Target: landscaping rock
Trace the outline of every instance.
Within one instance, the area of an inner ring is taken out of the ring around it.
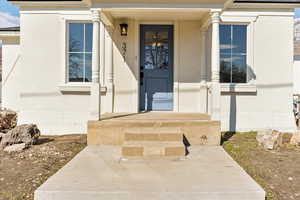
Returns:
[[[256,138],[260,145],[261,145],[265,148],[264,149],[270,150],[274,150],[281,146],[282,144],[282,139],[283,135],[282,133],[275,130],[266,130],[262,131],[259,131],[257,134]]]
[[[0,147],[3,148],[4,148],[9,145],[21,143],[25,143],[27,145],[32,145],[36,143],[40,135],[40,132],[36,125],[32,124],[24,124],[26,125],[21,125],[16,127],[3,136],[1,141],[0,143]]]
[[[11,110],[7,109],[0,109],[0,131],[2,132],[6,132],[16,127],[17,123],[17,113]]]
[[[9,153],[22,151],[23,150],[27,148],[29,146],[24,143],[19,143],[21,144],[16,144],[8,146],[4,148],[4,151]]]
[[[295,145],[300,145],[300,133],[297,133],[293,134],[293,135],[291,139],[290,144]]]

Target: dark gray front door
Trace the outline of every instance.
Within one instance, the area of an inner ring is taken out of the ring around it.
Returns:
[[[169,111],[173,110],[173,25],[141,25],[140,30],[140,40],[141,38],[140,45],[140,110],[143,111]]]

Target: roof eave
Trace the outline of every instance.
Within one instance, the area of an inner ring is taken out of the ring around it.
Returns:
[[[10,39],[15,38],[19,38],[20,36],[20,31],[0,31],[0,40]]]
[[[271,4],[298,4],[296,5],[300,4],[300,0],[235,0],[232,2],[237,3],[249,3],[251,4],[256,3]]]
[[[300,6],[300,0],[234,0],[231,6],[232,7],[237,8],[235,7],[242,8],[256,7],[263,8],[295,8]]]
[[[254,8],[271,9],[292,9],[296,8],[300,6],[300,3],[295,4],[283,3],[248,3],[245,2],[241,3],[233,3],[229,6],[227,7],[232,8]]]
[[[57,6],[62,7],[77,7],[84,6],[88,5],[89,0],[72,0],[54,1],[49,0],[43,1],[22,0],[9,0],[11,4],[16,5],[22,7],[53,7]]]

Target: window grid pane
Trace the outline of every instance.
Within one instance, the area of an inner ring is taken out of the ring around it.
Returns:
[[[92,29],[93,27],[91,23],[68,23],[69,30],[68,37],[69,37],[68,58],[68,82],[91,82],[91,72],[92,68],[91,64],[92,56]],[[74,37],[77,38],[74,41]]]
[[[246,62],[247,54],[247,25],[220,25],[220,81],[223,83],[247,83],[247,60]]]

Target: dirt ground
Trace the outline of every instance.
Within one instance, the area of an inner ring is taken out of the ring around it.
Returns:
[[[62,167],[86,146],[86,135],[69,135],[67,136],[45,136],[41,137],[38,144],[20,153],[16,153],[10,154],[0,151],[0,200],[33,200],[33,194],[34,190],[58,170]],[[287,145],[275,151],[264,151],[257,143],[255,137],[256,133],[240,133],[236,134],[230,133],[226,133],[223,137],[223,145],[227,152],[267,191],[268,195],[267,200],[300,200],[300,147],[295,147]],[[289,136],[285,135],[285,140],[289,141]]]
[[[227,133],[224,140],[226,140],[223,145],[226,151],[252,176],[267,192],[267,200],[300,200],[300,147],[297,147],[286,144],[278,150],[274,151],[266,151],[261,148],[256,141],[256,133],[239,133],[237,134]],[[289,141],[291,136],[288,134],[284,134],[284,141]]]
[[[0,200],[33,200],[33,196],[34,190],[69,161],[86,146],[86,135],[69,135],[67,136],[46,136],[40,137],[38,144],[22,152],[9,154],[2,151],[0,151]]]

